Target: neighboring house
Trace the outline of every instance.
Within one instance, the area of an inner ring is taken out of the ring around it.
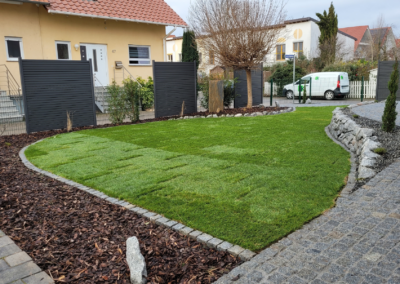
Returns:
[[[372,48],[371,44],[372,40],[372,36],[368,25],[364,26],[360,26],[341,28],[339,30],[356,38],[357,40],[355,41],[354,48],[354,54],[355,58],[368,58],[372,51],[371,47]]]
[[[168,61],[171,62],[181,62],[182,60],[182,48],[183,38],[182,36],[178,37],[174,36],[171,36],[167,38],[167,49]]]
[[[317,26],[318,21],[310,17],[284,21],[284,27],[277,41],[275,54],[268,55],[265,61],[265,65],[271,65],[277,62],[284,62],[286,54],[290,55],[295,54],[298,56],[304,56],[310,60],[319,56],[319,42],[320,30],[318,24]],[[340,56],[346,61],[354,59],[354,42],[358,39],[339,30],[338,35],[338,40],[342,47],[338,56]]]
[[[298,56],[304,56],[311,59],[319,56],[319,41],[320,31],[318,25],[317,26],[318,21],[310,17],[308,18],[304,18],[285,21],[280,35],[276,43],[276,47],[273,53],[267,56],[264,61],[264,66],[272,65],[278,62],[285,62],[285,54],[295,54]],[[347,61],[354,59],[354,46],[357,38],[339,30],[338,35],[338,39],[342,46],[340,54],[337,54]],[[208,74],[212,69],[219,65],[216,61],[214,54],[211,53],[202,49],[200,43],[199,46],[200,62],[199,70]],[[172,54],[171,61],[179,61],[177,56],[181,53],[182,38],[175,37],[175,38],[168,39],[168,54]]]
[[[379,60],[387,60],[392,58],[394,54],[394,52],[397,46],[396,45],[396,39],[394,35],[393,31],[391,27],[382,27],[384,28],[379,28],[371,29],[371,34],[373,41],[376,50],[379,50]],[[374,57],[377,57],[376,53]]]
[[[187,27],[186,23],[162,0],[112,0],[75,0],[71,1],[49,0],[0,0],[0,37],[4,41],[0,46],[0,65],[5,64],[20,84],[18,58],[31,59],[85,60],[92,59],[94,72],[97,78],[96,85],[108,85],[114,80],[120,82],[124,73],[125,78],[130,74],[143,77],[152,76],[152,60],[163,61],[166,56],[166,49],[164,43],[166,36],[166,26]],[[122,69],[115,68],[118,61],[124,65]]]

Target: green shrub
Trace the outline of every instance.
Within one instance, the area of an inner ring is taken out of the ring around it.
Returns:
[[[154,83],[152,77],[148,77],[148,78],[147,82],[144,78],[139,77],[136,79],[142,86],[140,94],[140,99],[142,106],[142,110],[145,110],[152,107],[154,103]]]
[[[374,150],[373,151],[377,154],[382,155],[387,153],[387,150],[385,148],[379,147],[381,148],[378,148]]]
[[[382,129],[387,132],[391,132],[395,129],[396,125],[395,123],[397,115],[396,108],[397,103],[396,100],[396,93],[398,89],[399,80],[398,61],[396,56],[396,59],[391,76],[388,86],[390,93],[386,101],[385,106],[384,113],[382,119],[383,124],[382,125]]]
[[[278,87],[277,93],[278,97],[283,95],[283,90],[284,86],[288,84],[293,83],[293,61],[289,61],[286,63],[284,63],[277,65],[275,70],[270,78],[274,80],[274,85],[276,84]],[[302,68],[296,65],[295,70],[295,79],[296,81],[300,79],[304,76],[306,75],[306,71]],[[297,60],[296,63],[297,65]]]
[[[107,90],[110,95],[107,100],[108,102],[108,110],[110,118],[112,124],[118,124],[122,123],[126,115],[126,95],[124,91],[124,87],[118,86],[114,80],[113,83],[107,87]]]
[[[139,108],[139,104],[141,89],[142,89],[139,84],[139,83],[130,79],[128,79],[123,81],[126,101],[126,116],[132,121],[130,122],[135,122],[139,120],[139,114],[140,116]]]
[[[369,71],[372,69],[377,68],[377,62],[372,62],[362,59],[360,60],[347,62],[339,61],[341,62],[336,62],[330,65],[329,65],[322,69],[323,72],[347,72],[349,76],[349,80],[352,81],[362,80],[360,79],[364,76],[364,80],[369,80]]]
[[[355,118],[359,118],[359,115],[355,114],[353,114],[354,119]]]

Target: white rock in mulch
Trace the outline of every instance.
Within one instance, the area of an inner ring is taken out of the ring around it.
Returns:
[[[280,104],[276,101],[275,103],[276,107],[280,107]]]
[[[249,113],[245,113],[244,115],[245,117],[249,117],[251,115]]]
[[[213,117],[216,118],[219,116],[216,114],[214,114]]]
[[[209,115],[205,118],[212,118],[213,116],[214,115]]]
[[[307,99],[306,104],[312,104],[312,103],[311,99]]]
[[[244,115],[242,114],[236,114],[235,117],[242,117]]]
[[[139,243],[136,237],[130,237],[126,242],[127,248],[126,253],[126,257],[127,261],[130,271],[130,279],[132,284],[144,284],[148,281],[146,280],[147,272],[145,260],[143,256],[140,251]]]

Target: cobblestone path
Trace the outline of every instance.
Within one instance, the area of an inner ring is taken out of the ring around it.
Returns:
[[[381,283],[400,284],[400,161],[397,161],[376,176],[364,186],[353,193],[338,198],[336,207],[311,222],[265,250],[251,260],[236,268],[215,283],[221,284],[230,283],[234,284],[245,283],[310,283],[314,284],[335,283],[371,283],[376,284]]]

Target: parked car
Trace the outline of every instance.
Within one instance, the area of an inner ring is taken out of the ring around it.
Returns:
[[[335,98],[343,98],[350,93],[350,85],[348,75],[346,72],[322,72],[316,73],[309,74],[301,78],[301,87],[299,86],[300,80],[296,81],[294,85],[292,84],[285,85],[283,91],[283,95],[287,97],[287,99],[291,99],[295,96],[299,96],[299,92],[301,91],[301,96],[303,93],[304,84],[306,87],[307,98],[311,95],[311,97],[323,97],[328,100],[331,100]],[[310,92],[310,78],[311,79],[311,94]]]

